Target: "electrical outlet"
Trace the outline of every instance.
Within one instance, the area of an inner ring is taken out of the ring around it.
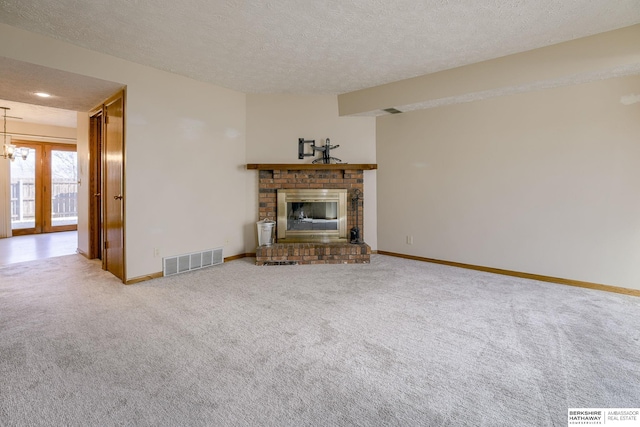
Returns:
[[[224,241],[224,245],[227,246],[229,245],[230,241],[229,237],[228,239],[227,237]]]
[[[412,245],[413,243],[413,236],[409,235],[407,235],[406,238],[406,242],[408,245]]]
[[[154,248],[154,257],[158,257],[160,256],[160,252],[159,248]]]

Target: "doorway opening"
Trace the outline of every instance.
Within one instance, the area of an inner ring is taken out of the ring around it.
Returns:
[[[56,257],[77,254],[78,231],[65,231],[65,232],[47,233],[23,235],[0,239],[0,267],[11,264],[24,262],[35,261]]]
[[[2,75],[5,90],[0,101],[0,106],[11,109],[10,114],[15,117],[9,121],[7,131],[12,141],[39,141],[77,144],[78,156],[78,181],[82,181],[78,188],[78,215],[76,252],[88,258],[103,257],[107,242],[97,239],[93,243],[90,238],[89,210],[93,209],[93,217],[99,219],[100,205],[92,206],[91,200],[101,196],[94,196],[98,191],[89,192],[90,173],[89,166],[95,155],[90,158],[88,138],[89,114],[100,106],[108,104],[115,94],[124,93],[125,84],[22,61],[8,57],[0,57],[0,69],[8,71]],[[9,162],[3,160],[4,164],[0,163],[0,181],[3,200],[0,204],[0,239],[11,252],[16,250],[19,239],[11,240],[14,235],[11,222],[10,201],[10,177]],[[35,207],[35,199],[41,196],[33,194],[34,223],[20,228],[36,228],[35,215],[41,215],[41,226],[44,231],[44,213]],[[41,233],[26,236],[25,241],[42,240],[34,238],[56,238],[65,233]],[[56,95],[47,99],[36,97],[33,93],[42,90]],[[57,198],[59,207],[66,206],[65,194]],[[49,225],[57,226],[56,221],[51,218]],[[69,215],[55,219],[68,220]],[[91,250],[90,243],[99,250]],[[116,197],[125,195],[116,192]],[[58,243],[49,242],[51,247]],[[60,191],[66,194],[73,191]]]
[[[78,175],[76,146],[72,144],[58,144],[37,142],[17,141],[21,147],[28,148],[29,154],[25,160],[21,159],[12,161],[10,167],[10,209],[12,234],[15,236],[77,230],[78,216]]]

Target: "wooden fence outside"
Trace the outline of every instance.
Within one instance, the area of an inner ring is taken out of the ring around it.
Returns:
[[[11,190],[11,221],[31,221],[35,220],[35,195],[36,189],[34,180],[18,180],[10,184]],[[52,193],[51,204],[52,219],[66,218],[71,217],[77,217],[77,190],[78,184],[74,181],[54,181],[52,184]]]

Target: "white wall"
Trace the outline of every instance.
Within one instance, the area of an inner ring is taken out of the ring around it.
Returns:
[[[152,257],[154,248],[159,248],[160,256],[175,255],[224,246],[224,257],[245,253],[243,232],[245,205],[244,189],[247,173],[244,169],[245,151],[245,96],[239,93],[187,79],[150,70],[145,76],[163,86],[136,84],[127,85],[126,158],[127,261],[132,262],[146,260],[144,270],[132,271],[128,266],[130,278],[152,271],[160,271],[161,259]]]
[[[244,194],[248,172],[244,170],[245,156],[245,95],[240,93],[94,52],[8,26],[0,23],[0,38],[12,42],[0,44],[0,56],[123,84],[127,86],[125,136],[126,178],[126,243],[127,279],[159,272],[162,268],[162,257],[223,246],[225,257],[245,252],[245,237],[243,233],[246,221],[246,198]],[[159,248],[160,256],[154,257],[154,248]],[[79,151],[86,153],[86,147],[79,146]]]
[[[377,118],[378,194],[378,245],[380,250],[590,282],[640,289],[640,199],[637,195],[640,181],[640,75],[560,88]],[[406,235],[414,236],[414,245],[406,244]]]
[[[3,238],[11,237],[12,233],[11,230],[10,205],[11,198],[10,183],[10,166],[9,162],[0,157],[0,239]]]
[[[89,201],[92,196],[89,192],[90,188],[90,172],[89,167],[90,163],[89,148],[89,118],[87,113],[77,112],[77,148],[78,170],[78,178],[79,182],[78,193],[78,250],[86,256],[89,254],[89,230],[90,226],[89,221]]]
[[[346,163],[376,163],[376,152],[375,117],[338,117],[338,97],[334,96],[247,94],[247,163],[311,163],[313,159],[309,157],[302,160],[298,160],[298,138],[314,139],[318,145],[324,145],[325,138],[330,138],[332,146],[337,144],[341,146],[330,153]],[[375,250],[377,246],[376,171],[365,171],[364,182],[364,223],[363,231],[366,242]],[[258,171],[251,171],[253,175],[247,189],[247,215],[254,222],[258,220],[257,191]],[[255,252],[256,242],[255,229],[252,236],[247,230],[248,239],[246,242],[247,252]]]

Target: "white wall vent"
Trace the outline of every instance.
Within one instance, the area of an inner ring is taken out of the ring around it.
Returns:
[[[164,276],[168,276],[199,269],[223,263],[223,248],[216,248],[207,250],[201,252],[197,252],[170,257],[163,258],[163,272]]]

